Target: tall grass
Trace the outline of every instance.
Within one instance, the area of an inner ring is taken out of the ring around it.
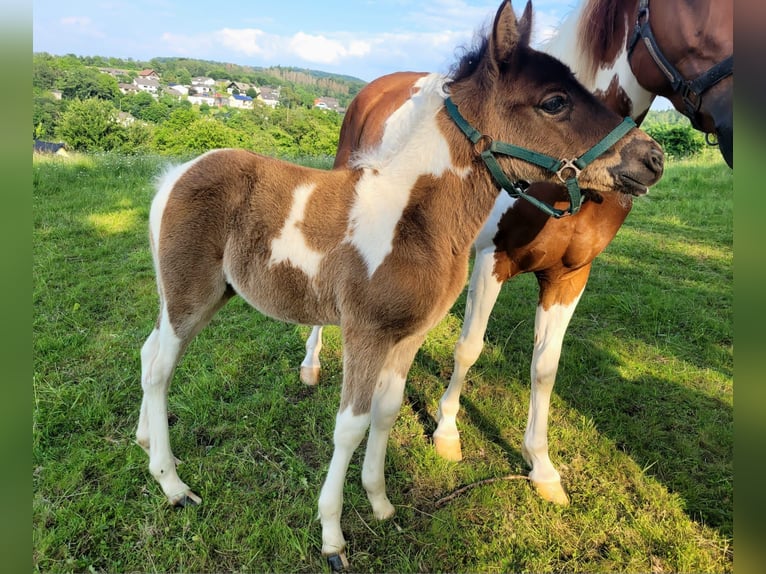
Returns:
[[[436,406],[452,368],[451,352],[461,326],[464,298],[430,335],[412,367],[403,408],[389,443],[387,462],[388,492],[398,511],[392,522],[374,522],[360,480],[361,450],[355,455],[347,477],[343,522],[353,568],[359,571],[566,571],[719,572],[732,570],[733,473],[732,174],[715,155],[671,163],[661,183],[636,205],[617,237],[595,263],[592,276],[567,335],[552,404],[550,448],[573,502],[565,509],[540,501],[525,481],[501,481],[474,488],[437,508],[436,501],[461,486],[487,478],[527,472],[519,450],[526,419],[536,288],[533,276],[517,278],[504,288],[490,322],[485,352],[469,375],[459,417],[465,460],[456,464],[438,459],[429,443]],[[172,510],[148,472],[146,455],[133,441],[141,395],[139,350],[155,319],[157,303],[146,229],[153,179],[165,162],[158,157],[103,155],[34,160],[34,292],[33,563],[37,571],[312,572],[324,570],[315,502],[330,459],[341,375],[341,344],[337,327],[327,329],[323,378],[317,389],[303,387],[296,375],[308,329],[270,321],[235,298],[190,346],[175,375],[170,396],[171,436],[182,476],[205,500],[199,508]]]

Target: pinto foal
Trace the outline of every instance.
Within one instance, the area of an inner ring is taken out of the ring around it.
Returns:
[[[555,220],[528,203],[501,193],[474,244],[475,256],[461,334],[455,348],[453,373],[439,406],[433,444],[440,455],[451,460],[461,460],[462,453],[457,423],[460,393],[468,371],[481,355],[490,314],[504,282],[522,273],[536,273],[539,294],[530,372],[531,389],[528,419],[521,450],[530,468],[529,480],[544,499],[564,505],[570,502],[548,453],[548,413],[566,330],[588,281],[592,263],[615,236],[631,210],[632,196],[614,191],[606,194],[589,193],[578,214]],[[650,4],[647,0],[581,0],[541,49],[569,65],[579,80],[612,110],[641,122],[657,95],[670,96],[679,111],[689,115],[692,125],[703,131],[718,133],[723,158],[731,165],[731,132],[733,76],[720,71],[730,57],[733,41],[732,0],[700,0],[692,5],[684,0],[666,0]],[[343,122],[335,166],[345,165],[358,150],[377,145],[387,128],[387,122],[429,75],[416,72],[397,72],[379,78],[366,85],[352,101]],[[644,27],[651,23],[653,40],[673,69],[693,82],[700,94],[693,115],[668,82],[659,65],[657,53],[651,57]],[[321,327],[314,328],[306,343],[306,356],[301,365],[301,379],[310,386],[318,382],[320,369]],[[528,193],[559,209],[567,208],[567,198],[561,187],[541,182],[530,186]],[[696,84],[715,71],[708,89]]]
[[[172,505],[199,504],[200,498],[179,478],[168,435],[167,396],[171,376],[186,346],[230,297],[237,293],[261,312],[276,319],[303,324],[340,324],[344,343],[344,373],[331,462],[318,504],[322,528],[322,551],[336,568],[346,564],[340,521],[345,474],[352,454],[369,430],[361,478],[376,518],[389,518],[395,511],[386,494],[383,471],[387,439],[402,402],[406,374],[427,332],[447,313],[465,284],[470,249],[500,190],[477,155],[477,150],[446,111],[447,96],[478,132],[556,157],[573,157],[594,146],[621,121],[580,85],[561,62],[529,48],[532,9],[529,3],[519,23],[508,0],[499,7],[491,32],[476,52],[466,56],[453,79],[434,78],[403,105],[378,148],[360,157],[353,168],[328,171],[305,168],[242,150],[214,150],[170,171],[162,179],[150,213],[150,239],[160,299],[159,318],[141,351],[143,396],[136,441],[150,454],[149,469]],[[637,129],[633,129],[580,173],[580,184],[594,190],[642,189],[658,180],[657,159],[663,156],[658,144]],[[535,181],[553,180],[554,175],[521,159],[499,159],[508,178]]]

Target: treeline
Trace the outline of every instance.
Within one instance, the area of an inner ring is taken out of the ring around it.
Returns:
[[[350,76],[334,74],[313,70],[279,66],[266,68],[187,58],[177,58],[159,57],[146,61],[98,56],[78,56],[70,55],[59,57],[43,53],[39,53],[34,56],[36,62],[57,61],[62,60],[65,65],[77,63],[90,68],[110,68],[123,69],[129,72],[125,80],[131,81],[141,69],[153,69],[160,75],[165,83],[189,84],[192,77],[201,76],[210,77],[217,81],[235,81],[259,85],[281,86],[289,92],[294,92],[298,96],[285,104],[311,106],[315,98],[325,96],[337,98],[341,106],[346,107],[366,82]]]
[[[308,105],[300,94],[283,80],[281,84],[284,99],[275,109],[255,101],[253,110],[191,105],[188,101],[161,94],[157,99],[147,93],[121,94],[117,79],[99,71],[98,67],[117,68],[136,73],[149,66],[160,74],[165,82],[187,75],[192,76],[203,75],[263,85],[281,85],[266,76],[240,76],[240,66],[211,75],[212,69],[201,70],[199,61],[185,60],[138,62],[110,58],[66,56],[60,57],[43,54],[33,54],[33,103],[32,134],[35,139],[64,142],[69,149],[79,151],[118,151],[126,153],[154,152],[177,155],[197,153],[216,147],[240,147],[267,154],[288,157],[307,155],[335,155],[342,115],[313,108],[313,94]],[[328,77],[317,77],[316,87],[328,81]],[[61,93],[60,99],[53,95],[55,90]]]
[[[313,108],[313,99],[319,95],[337,97],[342,106],[346,106],[364,84],[361,80],[314,71],[279,67],[265,69],[182,58],[156,58],[147,62],[103,57],[54,56],[37,52],[33,57],[33,105],[32,134],[35,139],[65,142],[69,149],[80,151],[104,151],[115,150],[127,153],[152,152],[179,155],[203,152],[214,147],[241,147],[267,154],[288,157],[335,154],[342,117],[338,114]],[[194,76],[208,76],[218,80],[240,81],[252,84],[281,86],[280,106],[274,109],[256,102],[253,110],[193,106],[187,101],[163,95],[155,99],[147,93],[121,94],[117,81],[129,82],[144,68],[155,69],[165,82],[189,83]],[[705,147],[704,136],[692,128],[686,118],[674,110],[649,111],[642,127],[663,146],[667,155],[674,157],[694,155]],[[120,79],[101,72],[97,68],[114,68],[126,70],[126,76]],[[53,96],[54,89],[61,93],[61,100]]]

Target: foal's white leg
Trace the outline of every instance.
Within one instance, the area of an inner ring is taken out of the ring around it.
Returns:
[[[569,503],[569,499],[562,486],[559,474],[549,458],[547,433],[550,399],[557,372],[564,335],[581,296],[589,270],[586,268],[580,292],[566,303],[556,303],[545,308],[542,304],[537,307],[535,322],[535,341],[531,369],[531,390],[528,420],[522,448],[523,457],[531,467],[529,478],[542,498],[555,503],[565,505]],[[579,283],[579,278],[568,284]]]
[[[185,344],[174,332],[164,311],[161,315],[160,325],[149,336],[141,350],[143,396],[136,437],[139,444],[148,452],[150,459],[149,469],[153,477],[157,480],[170,503],[174,505],[199,504],[201,500],[178,476],[176,469],[176,460],[171,450],[167,417],[167,398],[170,381]]]
[[[347,469],[352,455],[362,440],[369,425],[371,416],[369,412],[355,415],[350,404],[337,414],[334,435],[334,450],[327,476],[321,490],[318,504],[322,530],[322,554],[326,556],[338,556],[345,562],[344,551],[346,544],[340,525],[343,501],[343,490]]]
[[[395,511],[386,494],[384,466],[388,440],[391,429],[400,411],[405,387],[406,377],[416,353],[422,342],[424,337],[415,337],[399,343],[392,351],[381,374],[380,380],[372,400],[371,411],[371,423],[362,472],[362,481],[372,507],[375,518],[381,520],[392,517]]]
[[[495,249],[493,245],[477,253],[469,285],[463,327],[454,352],[454,368],[449,385],[440,401],[437,417],[437,428],[432,436],[437,453],[445,459],[458,461],[462,459],[462,454],[459,435],[455,421],[459,410],[459,398],[467,372],[479,357],[484,345],[484,337],[490,315],[501,289],[503,282],[498,280],[494,274],[495,256]]]
[[[302,382],[308,385],[313,386],[318,383],[320,370],[320,363],[319,356],[322,346],[322,326],[314,326],[306,342],[306,355],[300,367],[300,377]]]

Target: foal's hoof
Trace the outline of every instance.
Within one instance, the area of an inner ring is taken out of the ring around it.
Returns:
[[[202,499],[194,493],[190,491],[186,491],[170,502],[173,506],[178,508],[193,507],[198,506],[202,503]]]
[[[462,451],[459,437],[443,437],[434,435],[433,439],[436,452],[440,457],[450,461],[462,461]]]
[[[318,384],[319,380],[320,367],[306,367],[302,366],[300,369],[300,378],[303,383],[309,386],[314,386]]]
[[[340,553],[327,556],[327,561],[330,567],[333,572],[343,572],[349,568],[349,563],[346,557],[345,552],[340,552]]]
[[[569,505],[570,501],[560,482],[536,482],[532,481],[532,483],[538,493],[544,500],[560,505],[565,506]]]

